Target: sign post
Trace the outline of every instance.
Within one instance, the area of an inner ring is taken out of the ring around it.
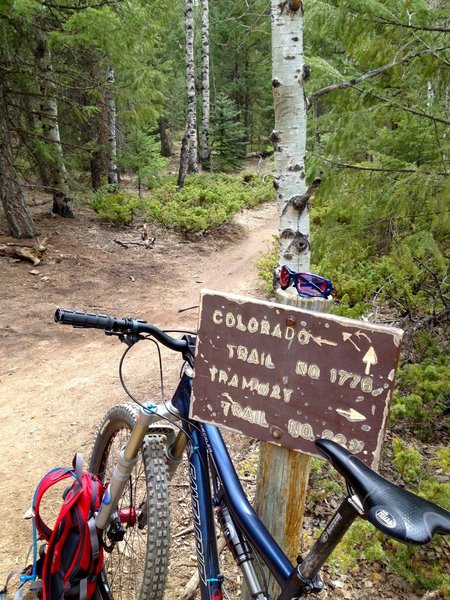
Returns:
[[[302,528],[305,511],[311,463],[311,457],[307,454],[265,442],[261,442],[259,448],[259,456],[254,505],[256,511],[277,542],[284,550],[289,559],[294,563],[299,553]],[[333,298],[310,298],[300,297],[292,287],[285,290],[280,289],[276,290],[276,302],[302,309],[329,313]],[[275,598],[279,592],[279,586],[268,570],[264,569],[269,586],[269,593]],[[242,600],[250,600],[247,588],[242,590]]]

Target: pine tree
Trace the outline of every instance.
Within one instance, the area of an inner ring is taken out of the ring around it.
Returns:
[[[225,0],[220,3],[211,3],[210,14],[211,68],[212,103],[215,104],[215,95],[222,93],[232,99],[239,114],[240,121],[245,130],[245,138],[248,150],[258,152],[266,152],[270,150],[269,136],[273,126],[273,103],[270,83],[271,79],[271,44],[269,3],[264,0],[257,0],[247,4],[230,0]]]
[[[239,112],[236,108],[234,102],[229,98],[223,94],[219,94],[212,114],[211,125],[211,134],[213,155],[212,164],[213,170],[218,171],[234,171],[240,168],[242,159],[245,155],[245,132],[243,127],[239,120]]]

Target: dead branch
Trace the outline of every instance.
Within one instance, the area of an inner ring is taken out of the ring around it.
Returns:
[[[154,236],[153,238],[142,240],[125,240],[115,239],[114,241],[123,247],[128,248],[131,246],[142,246],[147,248],[151,248],[153,246],[156,239]]]
[[[406,56],[398,60],[394,60],[387,64],[352,79],[327,86],[316,91],[306,98],[306,107],[308,110],[316,99],[326,94],[334,91],[353,87],[367,79],[374,77],[392,68],[411,61],[415,58],[423,56],[427,54],[438,52],[448,49],[450,46],[447,45],[439,48],[428,48]]]
[[[450,29],[442,25],[443,26],[430,27],[413,25],[389,20],[382,17],[375,20],[377,22],[381,24],[396,27],[407,28],[411,29],[415,31],[423,31],[449,33]]]
[[[0,255],[12,258],[17,258],[21,260],[27,260],[33,263],[34,266],[38,265],[42,260],[44,254],[47,249],[47,236],[42,241],[37,239],[35,244],[31,246],[30,244],[24,243],[12,243],[0,244]]]
[[[189,310],[193,310],[199,308],[199,305],[192,305],[194,306],[189,306],[184,308],[180,308],[178,309],[178,313],[181,313]]]
[[[199,585],[199,577],[198,570],[196,570],[186,585],[181,596],[180,595],[179,600],[191,600],[195,595],[197,589]],[[221,534],[218,540],[218,549],[219,555],[226,546],[226,542],[224,537]]]
[[[184,537],[194,532],[194,527],[192,526],[190,526],[173,535],[172,538]]]

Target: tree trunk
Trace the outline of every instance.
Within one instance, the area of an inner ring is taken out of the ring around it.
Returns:
[[[103,175],[104,177],[108,173],[109,159],[108,154],[106,150],[108,145],[108,132],[106,107],[105,103],[102,99],[99,106],[100,110],[96,120],[94,123],[92,137],[93,139],[97,138],[97,143],[91,154],[90,164],[91,176],[91,183],[93,190],[98,190],[102,185]]]
[[[209,171],[210,169],[210,157],[211,151],[209,145],[210,102],[209,61],[210,57],[209,36],[209,0],[201,0],[202,18],[201,52],[202,62],[202,82],[201,86],[202,92],[202,142],[200,154],[200,159],[203,169]]]
[[[52,149],[52,159],[50,165],[52,179],[51,184],[53,191],[53,212],[63,217],[73,218],[72,200],[69,189],[66,169],[64,163],[59,128],[58,111],[55,85],[53,79],[53,70],[48,42],[44,35],[37,33],[37,42],[35,50],[35,58],[37,71],[42,99],[40,110],[40,118],[43,134]]]
[[[195,76],[194,49],[194,0],[185,0],[185,37],[186,79],[186,86],[188,107],[187,112],[186,128],[182,144],[178,182],[178,189],[182,188],[184,184],[184,178],[186,173],[194,173],[198,171],[198,155],[197,132],[196,103]]]
[[[309,210],[306,201],[303,205],[300,201],[306,194],[305,176],[306,114],[303,85],[303,41],[302,32],[303,22],[299,0],[291,0],[287,3],[271,0],[272,14],[272,81],[275,115],[275,128],[272,134],[272,141],[275,151],[275,175],[274,184],[277,191],[280,220],[281,253],[279,261],[298,271],[308,271],[310,262],[309,243]],[[303,454],[262,442],[260,448],[257,487],[255,495],[255,508],[264,523],[291,561],[295,561],[299,546],[311,458]],[[279,596],[279,586],[273,577],[265,570],[269,583],[268,591],[274,598]],[[283,303],[296,305],[297,297],[288,295]],[[248,600],[248,592],[243,590],[242,599]]]
[[[0,195],[9,231],[13,237],[20,238],[29,238],[35,236],[37,232],[33,221],[28,211],[21,188],[18,182],[16,170],[14,164],[10,130],[7,109],[6,97],[3,87],[0,87]]]
[[[25,143],[27,149],[33,162],[41,183],[45,191],[51,190],[51,186],[52,180],[48,157],[42,150],[44,144],[34,136],[34,132],[38,129],[39,125],[36,121],[36,117],[31,95],[24,94],[20,99],[23,108],[23,112],[27,130],[26,132],[19,132],[21,138]]]
[[[110,68],[107,73],[106,78],[106,90],[105,95],[107,115],[108,131],[108,150],[109,154],[108,167],[108,183],[116,187],[118,186],[119,182],[117,163],[116,164],[117,156],[116,118],[116,109],[113,88],[115,80],[114,70]]]
[[[101,187],[101,183],[102,179],[101,178],[102,174],[101,161],[101,152],[97,149],[92,151],[90,161],[91,184],[92,190],[96,191]]]
[[[166,157],[171,157],[172,149],[169,137],[167,133],[167,129],[168,123],[166,117],[159,117],[158,127],[159,131],[161,148],[160,152],[161,156]]]
[[[183,188],[184,184],[185,177],[187,173],[188,167],[189,143],[189,129],[188,124],[186,124],[184,134],[182,139],[180,155],[180,161],[178,178],[177,183],[177,190],[179,191]]]
[[[280,216],[280,263],[285,264],[296,271],[310,271],[310,240],[309,207],[307,202],[302,205],[294,201],[301,199],[306,192],[305,171],[306,129],[306,113],[303,74],[304,70],[303,37],[303,19],[301,9],[294,12],[284,8],[276,0],[272,0],[272,81],[275,115],[275,127],[271,137],[275,152],[275,176],[274,185],[277,191],[278,205]]]

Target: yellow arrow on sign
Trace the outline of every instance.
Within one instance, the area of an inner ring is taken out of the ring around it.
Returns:
[[[336,409],[336,412],[351,422],[356,422],[365,421],[366,417],[362,414],[357,411],[353,408],[348,409],[350,410],[340,409]]]
[[[370,373],[371,366],[378,363],[378,359],[374,349],[371,345],[368,351],[367,352],[364,356],[362,360],[366,365],[365,372],[366,375],[369,375]]]
[[[353,345],[359,352],[361,351],[359,347],[357,345],[352,339],[352,334],[348,332],[342,332],[342,336],[344,341],[350,341]]]
[[[359,340],[361,337],[365,337],[370,344],[371,340],[364,332],[363,332],[359,330],[357,332],[356,330],[356,335],[358,338]]]
[[[321,346],[324,344],[332,346],[337,346],[337,343],[328,340],[321,337],[322,336],[317,337],[311,336],[314,342]]]

